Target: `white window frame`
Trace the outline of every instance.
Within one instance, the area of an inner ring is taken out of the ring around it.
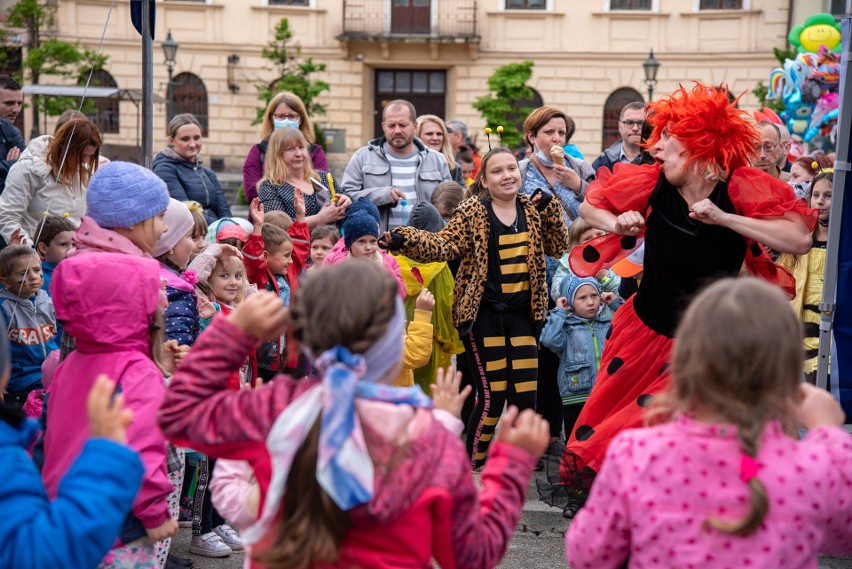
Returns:
[[[852,13],[852,0],[845,0],[845,6],[846,4],[845,10],[843,14],[834,14],[835,18],[844,16]],[[825,0],[825,13],[831,13],[831,8],[832,0]]]
[[[308,5],[275,4],[270,2],[270,0],[261,0],[261,5],[265,7],[278,8],[300,8],[304,9],[309,8],[316,8],[316,0],[308,0]],[[212,0],[206,0],[208,3]]]
[[[646,13],[651,12],[659,12],[660,8],[660,0],[652,0],[650,9],[613,9],[611,5],[612,5],[612,0],[603,0],[603,10],[607,12],[611,11],[626,12]]]
[[[734,9],[724,10],[727,11],[733,12],[736,11],[751,11],[751,0],[742,0],[743,4],[741,9]],[[700,12],[707,11],[700,8],[700,0],[692,0],[693,8],[693,12]]]
[[[516,11],[521,11],[534,13],[538,13],[553,12],[553,0],[545,0],[545,7],[543,10],[537,9],[511,8],[507,8],[507,0],[501,0],[499,7],[499,11],[505,11],[509,10]]]

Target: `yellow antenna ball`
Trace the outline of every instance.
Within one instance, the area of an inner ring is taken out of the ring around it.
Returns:
[[[498,126],[496,130],[498,134],[499,133],[502,134],[504,130],[503,126]]]
[[[490,134],[492,133],[492,129],[489,127],[487,127],[484,129],[486,134]]]
[[[66,211],[63,215],[64,218],[68,218],[69,217],[69,213],[67,212]]]
[[[50,215],[49,212],[50,211],[44,211],[43,214],[44,217],[46,217]]]
[[[815,161],[811,163],[811,165],[812,169],[816,170],[820,170],[818,162]]]

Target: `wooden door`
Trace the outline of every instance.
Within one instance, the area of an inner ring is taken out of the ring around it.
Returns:
[[[431,31],[431,0],[392,0],[391,25],[391,32],[397,34],[429,34]]]
[[[383,133],[381,126],[381,117],[384,106],[391,101],[397,99],[403,99],[413,103],[418,115],[433,114],[446,119],[446,70],[405,70],[377,69],[376,74],[375,105],[375,120],[374,124],[375,136],[379,138]]]

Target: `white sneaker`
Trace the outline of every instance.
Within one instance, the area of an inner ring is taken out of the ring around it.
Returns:
[[[244,547],[238,534],[237,531],[227,524],[218,525],[213,531],[222,539],[222,541],[234,551],[243,551]]]
[[[190,543],[189,551],[194,554],[217,558],[229,556],[233,551],[222,539],[216,532],[210,532],[199,536],[193,536]]]

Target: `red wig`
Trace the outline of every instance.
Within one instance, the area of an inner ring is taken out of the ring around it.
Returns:
[[[717,172],[725,176],[738,167],[750,166],[760,139],[755,127],[747,118],[747,113],[736,108],[739,97],[731,104],[727,86],[713,87],[696,82],[690,93],[682,85],[671,95],[650,103],[648,107],[648,120],[654,128],[648,144],[649,148],[657,143],[664,131],[684,144],[688,154],[686,167],[695,166],[710,173]]]

